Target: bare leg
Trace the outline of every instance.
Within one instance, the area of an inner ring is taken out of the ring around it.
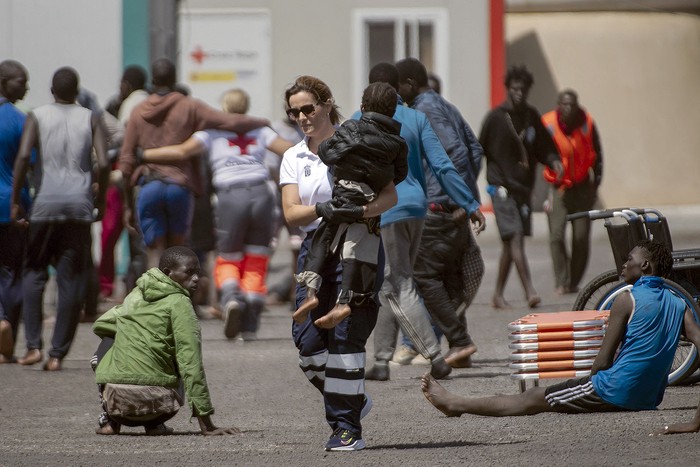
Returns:
[[[300,324],[305,322],[311,310],[315,309],[318,305],[319,301],[316,295],[316,290],[309,287],[307,290],[306,298],[299,308],[294,312],[292,316],[295,321]]]
[[[655,434],[666,434],[687,433],[696,432],[700,431],[700,404],[699,404],[693,418],[690,422],[681,423],[670,425],[665,426],[663,431]]]
[[[315,321],[315,325],[327,329],[332,329],[344,319],[351,314],[351,307],[347,303],[343,304],[337,303],[334,308],[325,315]]]
[[[154,243],[147,248],[147,254],[149,267],[157,267],[161,257],[166,248],[174,246],[181,246],[185,244],[186,236],[177,234],[168,234],[167,236],[159,237],[155,239]]]
[[[511,241],[511,254],[525,292],[529,307],[533,308],[540,304],[541,300],[534,288],[524,247],[524,237],[521,235],[516,235]]]
[[[185,234],[168,234],[167,243],[167,247],[180,246],[184,246],[186,243],[187,238]]]
[[[492,307],[499,309],[507,309],[511,306],[504,300],[504,290],[509,274],[512,262],[512,257],[511,253],[510,240],[503,240],[501,254],[499,261],[499,265],[496,283],[496,287],[492,299]]]
[[[477,415],[498,417],[503,416],[512,416],[531,415],[539,413],[553,411],[544,398],[545,392],[545,387],[534,387],[522,393],[511,395],[500,395],[483,398],[469,398],[453,394],[446,390],[429,374],[425,374],[422,378],[421,387],[426,398],[439,410],[449,417],[458,417],[465,413]]]
[[[166,241],[165,237],[158,237],[152,245],[148,246],[147,249],[148,269],[149,268],[157,267],[159,263],[161,257],[166,248]]]
[[[12,362],[12,358],[14,349],[14,341],[12,333],[12,327],[9,321],[5,320],[0,320],[0,363],[8,363]]]

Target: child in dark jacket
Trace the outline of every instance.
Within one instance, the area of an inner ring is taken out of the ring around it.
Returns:
[[[407,146],[400,134],[400,123],[392,119],[397,103],[395,88],[385,83],[372,83],[363,92],[361,120],[348,120],[341,125],[332,137],[323,142],[319,148],[319,157],[329,167],[333,177],[333,198],[331,202],[337,207],[355,205],[354,216],[348,216],[347,223],[335,224],[322,221],[314,235],[302,272],[295,276],[297,282],[307,287],[306,299],[293,315],[293,319],[300,323],[305,321],[309,312],[318,305],[316,293],[321,284],[321,272],[326,259],[336,253],[339,246],[343,269],[341,289],[336,306],[324,316],[315,321],[316,325],[328,329],[333,328],[351,313],[351,306],[373,299],[379,247],[379,217],[363,219],[366,205],[376,199],[380,191],[390,183],[398,184],[407,176]]]

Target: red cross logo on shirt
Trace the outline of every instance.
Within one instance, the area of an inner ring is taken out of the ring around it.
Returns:
[[[227,139],[230,147],[239,147],[241,155],[249,155],[247,148],[250,145],[254,144],[257,140],[255,138],[244,136],[246,135],[239,135],[232,138]]]

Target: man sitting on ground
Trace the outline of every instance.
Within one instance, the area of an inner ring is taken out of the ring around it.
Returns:
[[[175,415],[182,404],[182,397],[177,390],[181,379],[192,415],[197,417],[203,435],[235,434],[241,432],[236,428],[217,428],[209,418],[213,411],[202,360],[200,327],[191,301],[191,293],[196,290],[199,279],[199,260],[189,248],[175,246],[166,250],[160,260],[159,267],[150,269],[137,280],[137,287],[131,291],[122,304],[111,309],[94,322],[93,331],[104,340],[97,352],[96,381],[100,386],[105,413],[95,433],[105,435],[119,434],[121,426],[144,426],[148,435],[170,434],[173,430],[162,424]],[[104,352],[113,338],[113,345]]]
[[[671,272],[672,260],[670,251],[661,243],[643,240],[629,253],[627,261],[623,266],[621,278],[633,286],[630,292],[625,292],[614,301],[610,314],[608,329],[592,368],[591,375],[546,387],[535,387],[516,395],[502,395],[484,398],[469,398],[451,394],[428,375],[423,376],[422,389],[427,399],[439,410],[449,417],[459,416],[465,413],[488,416],[507,416],[530,415],[545,412],[580,413],[655,409],[662,401],[669,373],[681,332],[700,349],[700,327],[685,302],[664,286],[663,278]],[[619,345],[621,350],[614,358]]]

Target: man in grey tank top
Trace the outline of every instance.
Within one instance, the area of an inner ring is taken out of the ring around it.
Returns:
[[[62,360],[68,352],[76,330],[87,279],[91,240],[90,224],[102,217],[109,172],[109,164],[106,152],[106,134],[99,116],[75,103],[78,92],[78,74],[73,68],[63,67],[54,73],[51,89],[55,102],[35,109],[27,117],[14,170],[11,219],[16,220],[25,218],[29,219],[29,244],[23,277],[24,319],[28,353],[17,361],[22,365],[31,365],[42,361],[42,340],[43,294],[48,277],[48,265],[55,266],[58,292],[55,326],[45,370],[53,371],[60,370]],[[21,189],[26,178],[32,149],[37,149],[37,159],[32,171],[35,198],[29,214],[22,212],[19,202]],[[92,156],[93,147],[96,157],[97,181],[95,180]],[[95,181],[98,189],[92,188]]]

